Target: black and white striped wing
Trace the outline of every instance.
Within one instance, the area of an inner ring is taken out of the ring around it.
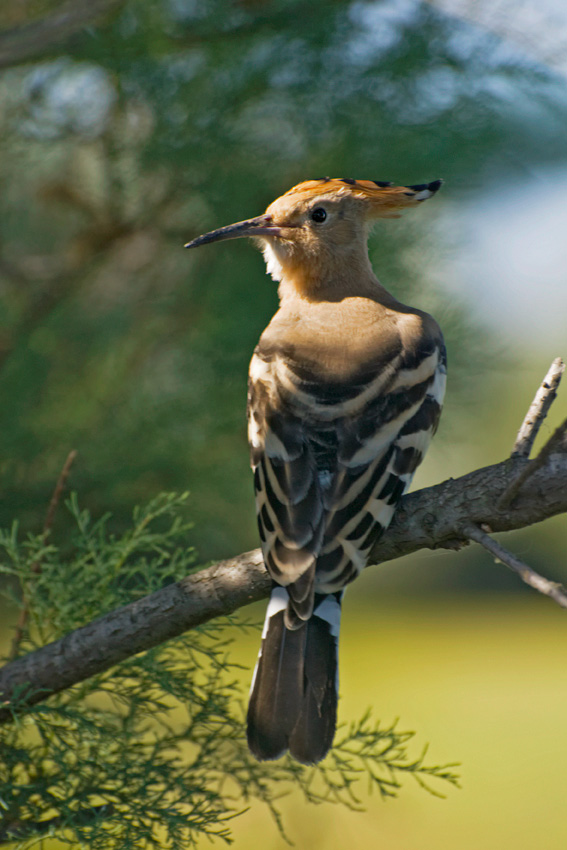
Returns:
[[[248,401],[249,440],[251,452],[251,463],[254,473],[257,518],[265,564],[274,581],[288,589],[295,613],[303,620],[311,615],[313,604],[315,565],[320,550],[324,532],[324,507],[316,460],[312,452],[306,423],[284,404],[272,365],[255,354],[251,362]]]
[[[334,592],[353,580],[365,566],[372,547],[388,526],[399,501],[408,488],[436,430],[441,412],[446,382],[446,358],[444,346],[436,342],[432,350],[427,346],[417,363],[414,357],[409,364],[403,360],[389,386],[367,404],[358,416],[342,423],[336,471],[332,485],[324,499],[326,512],[325,533],[317,566],[317,589],[327,593]]]
[[[311,615],[314,591],[333,594],[353,579],[365,566],[373,544],[391,521],[396,505],[407,488],[437,427],[445,388],[445,351],[439,340],[427,340],[411,355],[398,354],[386,380],[381,372],[370,372],[367,381],[347,384],[303,382],[290,366],[263,359],[257,352],[252,360],[249,389],[249,435],[255,482],[258,523],[266,566],[274,581],[288,588],[294,612],[303,620]]]

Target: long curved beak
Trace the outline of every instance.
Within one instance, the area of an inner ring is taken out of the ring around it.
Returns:
[[[183,246],[186,248],[191,248],[214,242],[243,237],[264,236],[281,236],[287,228],[282,228],[274,224],[271,215],[264,214],[255,218],[235,223],[218,229],[197,237]]]

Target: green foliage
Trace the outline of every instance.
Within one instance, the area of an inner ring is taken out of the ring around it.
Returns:
[[[429,781],[458,782],[450,767],[427,767],[422,756],[412,759],[407,748],[412,734],[372,724],[368,715],[338,734],[336,746],[321,765],[307,769],[287,758],[275,763],[259,764],[249,755],[243,735],[244,713],[238,671],[230,659],[230,646],[236,632],[249,626],[240,622],[215,621],[135,657],[34,707],[20,706],[13,721],[0,727],[1,776],[0,801],[0,841],[15,840],[18,848],[29,847],[51,834],[72,846],[106,850],[137,848],[179,848],[193,846],[202,835],[231,841],[230,822],[252,799],[265,803],[283,832],[277,801],[283,793],[299,788],[307,803],[331,802],[359,808],[355,784],[364,778],[384,797],[395,796],[405,775],[429,789]],[[37,535],[19,541],[16,527],[0,534],[1,571],[21,585],[29,612],[29,627],[19,646],[19,653],[28,652],[110,610],[180,578],[194,567],[194,553],[187,544],[186,495],[163,494],[135,513],[132,526],[119,536],[108,531],[109,516],[93,522],[74,497],[67,503],[75,525],[71,540],[60,546]]]

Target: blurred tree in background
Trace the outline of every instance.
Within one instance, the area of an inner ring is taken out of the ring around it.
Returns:
[[[419,480],[429,483],[503,457],[546,365],[561,351],[533,346],[529,334],[518,334],[503,308],[495,323],[485,289],[469,287],[457,261],[471,221],[485,212],[478,199],[508,196],[521,208],[543,168],[556,175],[567,170],[567,94],[560,28],[528,13],[531,41],[521,11],[531,3],[401,0],[82,0],[5,0],[0,6],[0,413],[0,527],[18,518],[23,529],[37,532],[63,461],[71,448],[80,451],[71,482],[92,515],[113,514],[97,525],[96,553],[122,567],[120,546],[129,545],[132,508],[163,490],[191,490],[190,502],[175,507],[194,521],[191,538],[202,560],[234,554],[257,544],[245,432],[245,390],[248,359],[278,300],[259,255],[242,243],[186,254],[181,245],[202,232],[261,212],[272,199],[301,180],[328,174],[412,183],[443,177],[447,184],[434,206],[406,220],[382,223],[370,241],[376,274],[401,298],[436,315],[449,347],[449,390],[442,425]],[[230,790],[274,805],[273,771],[253,764],[242,748],[240,707],[233,693],[223,636],[213,628],[128,661],[111,683],[106,674],[31,711],[33,722],[51,741],[32,741],[25,729],[5,732],[6,761],[19,794],[13,811],[46,822],[95,806],[96,823],[74,823],[87,846],[127,846],[123,833],[105,831],[117,823],[136,838],[171,815],[173,841],[223,829],[219,823],[239,807],[224,794],[227,774]],[[52,547],[41,536],[26,544],[13,573],[36,594],[36,619],[24,650],[184,573],[188,551],[170,574],[160,559],[132,561],[112,585],[81,554],[93,527],[60,510]],[[430,557],[427,570],[413,571],[411,589],[433,587],[436,568],[447,586],[515,584],[488,568],[480,577],[468,568],[478,556],[473,551],[458,555],[463,570],[450,573],[453,555]],[[122,766],[141,795],[115,799],[113,813],[98,808]],[[558,560],[563,540],[549,532],[534,545]],[[361,617],[361,640],[350,654],[353,673],[368,624],[375,628],[375,609]],[[164,725],[175,711],[174,732],[146,725],[159,701]],[[514,301],[516,277],[506,269],[500,284],[505,304]],[[360,580],[392,586],[395,563]],[[206,799],[193,784],[196,763],[210,773]],[[189,735],[194,762],[169,761]],[[274,778],[301,786],[294,765],[285,764]],[[62,564],[73,564],[83,596],[66,582]],[[410,626],[411,610],[392,628],[393,642]],[[66,797],[54,816],[48,802],[64,785]],[[117,682],[127,695],[130,714],[117,707]],[[387,728],[394,757],[406,740]],[[371,736],[368,727],[354,725],[345,736]],[[522,264],[533,247],[528,237],[517,252]],[[38,578],[33,569],[39,551],[47,569]],[[115,744],[140,743],[136,756]],[[196,668],[213,671],[193,686]],[[463,664],[459,656],[449,674],[458,679]],[[157,519],[159,547],[169,534]],[[506,224],[497,206],[496,225]],[[186,822],[187,805],[197,820]],[[213,783],[210,772],[223,763]]]
[[[4,525],[16,514],[26,527],[37,529],[61,462],[72,447],[81,453],[73,481],[92,511],[111,510],[122,528],[135,504],[163,489],[191,489],[196,544],[203,558],[225,555],[256,544],[244,432],[246,366],[258,336],[276,305],[275,285],[263,275],[263,260],[246,244],[186,255],[182,243],[202,231],[255,214],[295,182],[325,173],[413,182],[445,177],[445,203],[457,202],[511,174],[519,179],[532,162],[565,160],[564,136],[556,130],[567,118],[565,87],[549,70],[487,33],[417,0],[382,2],[250,2],[155,0],[90,4],[92,18],[106,10],[100,26],[77,30],[61,42],[31,41],[36,55],[14,58],[14,26],[51,20],[61,9],[82,8],[80,3],[10,1],[0,9],[0,24],[13,33],[0,41],[0,62],[7,57],[0,83],[0,301],[1,476],[0,519]],[[453,246],[441,227],[432,226],[444,202],[408,221],[384,223],[370,243],[377,275],[401,297],[436,314],[448,339],[451,379],[444,435],[453,432],[459,404],[467,415],[481,412],[493,353],[502,367],[507,353],[453,293],[449,299],[436,275]]]

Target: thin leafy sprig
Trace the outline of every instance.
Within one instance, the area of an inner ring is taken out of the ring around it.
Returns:
[[[105,850],[194,846],[203,835],[231,843],[231,821],[257,799],[267,806],[284,837],[284,826],[278,806],[281,796],[299,789],[307,804],[336,803],[355,809],[363,808],[357,787],[363,778],[384,797],[396,796],[407,775],[431,792],[458,781],[450,766],[434,767],[408,754],[412,733],[399,732],[395,726],[383,729],[366,714],[360,721],[340,730],[333,750],[322,764],[305,768],[287,757],[275,763],[258,764],[249,754],[244,737],[244,711],[240,669],[231,661],[231,644],[236,633],[251,626],[239,618],[222,618],[202,626],[126,661],[34,706],[12,702],[16,722],[0,727],[2,787],[0,793],[0,842],[12,841],[22,850],[52,834],[71,846]],[[142,597],[196,569],[195,552],[188,543],[187,494],[162,494],[134,513],[131,527],[122,536],[111,533],[109,514],[94,521],[73,494],[66,503],[76,526],[73,538],[60,547],[52,537],[30,535],[21,541],[17,526],[0,534],[0,571],[12,578],[8,592],[14,600],[14,580],[23,588],[29,617],[17,651],[29,652],[115,608]],[[40,573],[32,567],[40,561]]]

